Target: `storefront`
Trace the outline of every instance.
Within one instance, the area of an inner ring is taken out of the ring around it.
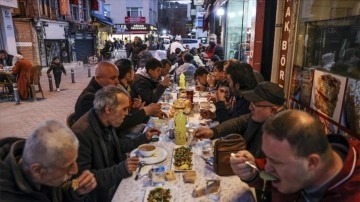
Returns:
[[[85,63],[89,62],[88,61],[88,57],[92,56],[97,53],[96,52],[96,40],[97,26],[83,23],[73,23],[70,27],[70,43],[69,45],[71,49],[72,57],[71,57],[73,61],[81,61]]]
[[[283,85],[288,95],[290,108],[299,109],[309,112],[321,122],[327,133],[350,135],[360,139],[360,25],[360,1],[349,1],[335,0],[331,1],[317,0],[312,1],[284,1],[283,8],[278,9],[283,17],[280,40],[277,54],[274,58],[278,59],[277,65],[273,67],[277,74],[273,77],[279,84]]]
[[[149,24],[115,24],[116,31],[113,35],[113,37],[120,39],[124,41],[127,39],[133,41],[135,36],[136,36],[140,37],[144,42],[145,39],[150,41],[151,42],[152,42],[158,39],[157,27],[154,26]]]
[[[12,16],[11,14],[12,8],[17,8],[18,4],[17,0],[0,0],[0,49],[4,49],[10,54],[15,54],[17,53],[16,46],[14,28]]]

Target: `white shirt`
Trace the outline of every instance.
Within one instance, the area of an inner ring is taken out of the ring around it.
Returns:
[[[175,41],[171,43],[170,46],[170,54],[173,53],[175,53],[176,48],[180,48],[182,52],[183,51],[185,50],[183,46],[180,42],[176,41]]]

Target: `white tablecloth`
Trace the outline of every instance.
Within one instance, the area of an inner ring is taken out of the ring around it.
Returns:
[[[196,172],[197,178],[194,184],[184,183],[181,172],[176,173],[177,180],[173,181],[165,181],[164,187],[172,187],[172,194],[175,202],[209,201],[206,195],[195,199],[192,195],[193,190],[196,185],[205,186],[206,179],[213,178],[218,178],[219,176],[215,174],[212,167],[206,164],[202,157],[202,151],[201,149],[204,142],[200,141],[191,148],[194,154],[193,168]],[[154,165],[147,165],[143,167],[139,180],[135,181],[135,171],[132,176],[123,180],[118,187],[112,201],[115,202],[137,202],[146,201],[145,196],[146,189],[151,188],[151,179],[146,175],[147,171]],[[220,201],[225,202],[239,201],[246,202],[255,201],[250,188],[236,176],[227,176],[225,177],[220,177],[221,181],[220,183],[221,189],[221,197]],[[167,159],[164,161],[155,165],[164,165],[168,171],[170,169],[173,150],[175,146],[174,141],[168,138],[168,134],[161,134],[159,142],[155,142],[154,145],[164,148],[168,153]],[[195,114],[194,116],[189,116],[188,120],[188,124],[196,125],[198,123],[205,120],[199,120],[199,114]],[[199,97],[194,97],[194,101],[198,101]]]

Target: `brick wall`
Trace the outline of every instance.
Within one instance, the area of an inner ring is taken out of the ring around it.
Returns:
[[[17,43],[17,51],[27,59],[34,61],[34,46],[33,37],[36,37],[36,33],[33,33],[31,27],[31,22],[27,21],[22,21],[14,20],[15,34],[15,39]]]

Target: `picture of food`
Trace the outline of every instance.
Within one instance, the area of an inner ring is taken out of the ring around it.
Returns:
[[[348,83],[348,86],[346,95],[345,112],[346,126],[358,136],[356,137],[360,137],[360,86],[360,81],[358,80],[354,80],[350,79]]]
[[[314,76],[314,84],[313,84],[311,100],[310,107],[319,112],[327,116],[337,122],[341,121],[340,120],[340,115],[342,107],[344,96],[345,87],[347,78],[338,75],[332,74],[327,73],[329,72],[323,72],[315,69]]]
[[[158,188],[154,188],[156,189],[152,189],[149,193],[146,200],[148,202],[170,202],[172,197],[170,189]]]
[[[174,151],[173,160],[173,164],[175,168],[175,171],[181,171],[192,170],[192,165],[193,167],[192,161],[192,157],[193,153],[192,153],[190,148],[182,146],[183,147],[176,148]]]
[[[336,78],[329,74],[324,74],[326,75],[322,75],[316,80],[315,89],[315,106],[327,115],[331,117],[332,117],[338,100],[338,96],[340,88],[341,82],[340,80]]]
[[[76,191],[79,187],[79,183],[77,179],[73,179],[75,180],[72,180],[71,186],[74,191]]]

